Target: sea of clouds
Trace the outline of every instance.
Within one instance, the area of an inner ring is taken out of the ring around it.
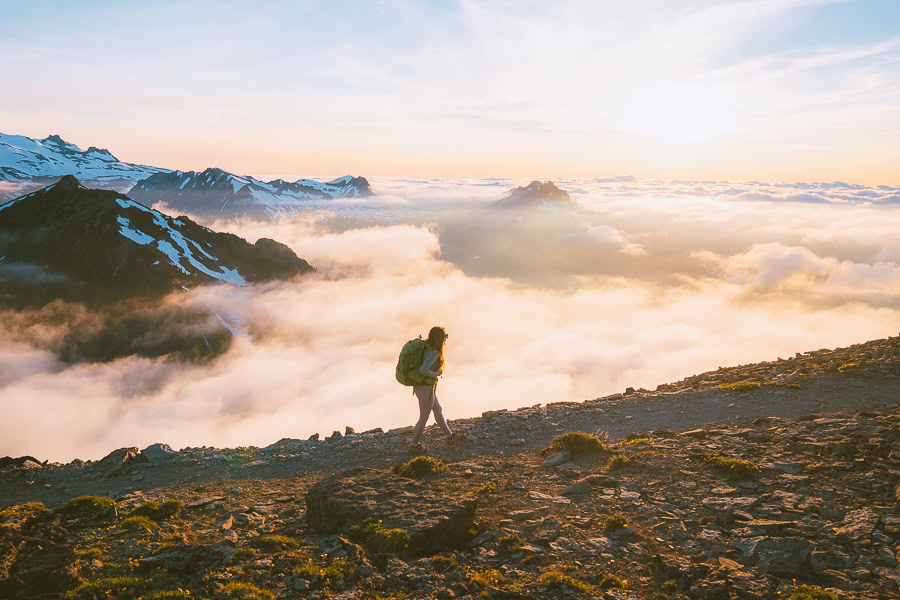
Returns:
[[[275,221],[217,221],[206,225],[239,234],[252,242],[263,236],[284,242],[319,271],[295,281],[241,287],[221,286],[198,289],[166,300],[179,306],[218,312],[240,331],[229,352],[209,364],[185,364],[163,359],[126,358],[105,364],[62,365],[46,348],[8,327],[0,327],[0,453],[54,459],[99,458],[115,448],[165,442],[175,447],[265,445],[282,438],[326,434],[350,424],[358,430],[412,425],[418,415],[415,400],[393,378],[401,344],[438,324],[447,328],[446,369],[437,391],[447,418],[474,416],[485,410],[600,397],[631,386],[649,388],[707,370],[898,334],[900,321],[900,188],[840,184],[780,184],[622,179],[554,180],[572,196],[572,203],[518,211],[497,211],[490,205],[527,180],[374,179],[377,197],[335,203]]]

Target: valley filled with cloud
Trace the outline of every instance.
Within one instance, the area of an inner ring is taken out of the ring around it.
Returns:
[[[309,209],[274,220],[218,220],[202,224],[255,241],[262,236],[284,242],[318,271],[288,282],[199,288],[167,298],[164,305],[178,311],[222,316],[236,332],[226,352],[208,361],[129,357],[102,363],[63,363],[54,349],[72,322],[47,312],[6,313],[0,326],[0,396],[7,417],[0,422],[0,454],[33,454],[54,460],[99,458],[116,447],[165,442],[174,447],[264,445],[281,438],[328,434],[347,425],[360,429],[411,425],[418,415],[415,400],[393,377],[401,344],[439,324],[448,330],[446,375],[437,388],[447,418],[477,415],[486,410],[592,398],[622,391],[628,386],[648,388],[707,370],[897,334],[900,329],[900,245],[892,234],[900,229],[900,189],[836,184],[779,184],[623,179],[553,180],[570,198],[521,208],[497,206],[513,187],[529,182],[509,179],[372,179],[377,196],[309,205]]]

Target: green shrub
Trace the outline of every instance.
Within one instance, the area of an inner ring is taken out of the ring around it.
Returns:
[[[717,455],[715,456],[708,456],[703,459],[705,463],[709,464],[718,471],[726,475],[729,479],[736,480],[750,479],[759,475],[760,471],[759,467],[749,461],[724,457]]]
[[[408,549],[410,537],[407,530],[399,528],[389,529],[384,527],[381,520],[368,519],[362,523],[351,527],[349,533],[354,540],[366,546],[375,553],[384,553],[399,554]]]
[[[154,501],[149,501],[134,509],[130,514],[133,516],[143,516],[157,522],[178,516],[183,508],[184,504],[181,500],[171,499],[161,503]]]
[[[419,456],[405,463],[398,463],[392,466],[392,470],[395,474],[410,478],[420,477],[427,474],[446,470],[446,466],[439,460],[429,456]]]
[[[133,516],[121,521],[118,525],[118,527],[124,530],[135,532],[152,533],[158,529],[158,525],[153,521],[143,516]]]
[[[549,571],[542,574],[538,579],[538,583],[549,589],[562,589],[566,588],[586,594],[594,594],[593,588],[587,583],[558,571]]]
[[[129,577],[110,577],[84,582],[75,589],[68,592],[63,596],[67,600],[94,600],[100,598],[113,598],[117,600],[136,600],[145,594],[153,585],[153,581],[148,579]]]
[[[833,593],[819,587],[804,585],[795,587],[789,599],[790,600],[838,600],[838,597]]]
[[[550,452],[566,450],[573,456],[588,455],[604,453],[612,453],[613,449],[605,440],[595,435],[579,432],[570,432],[558,436],[553,439],[550,446],[541,451],[543,455]]]
[[[629,525],[627,518],[620,514],[614,514],[609,516],[605,519],[604,526],[604,531],[608,533],[628,527]]]
[[[238,582],[225,584],[216,597],[220,600],[275,600],[274,594],[249,583],[239,583]]]
[[[93,496],[80,496],[70,500],[62,507],[61,511],[62,515],[68,518],[89,519],[97,518],[107,513],[115,514],[116,505],[115,501],[107,497]]]
[[[715,389],[720,389],[738,392],[752,391],[761,388],[761,384],[758,382],[744,380],[742,381],[717,385]]]
[[[281,550],[296,549],[300,548],[301,543],[298,539],[282,535],[267,534],[254,537],[250,541],[250,545],[255,548],[267,551],[276,551]]]

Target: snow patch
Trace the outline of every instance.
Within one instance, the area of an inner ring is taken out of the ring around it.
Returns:
[[[120,216],[116,218],[120,225],[119,233],[129,239],[140,245],[146,245],[156,240],[155,238],[141,231],[130,228],[130,222],[128,218]]]

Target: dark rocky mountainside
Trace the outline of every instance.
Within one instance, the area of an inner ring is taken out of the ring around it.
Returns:
[[[542,208],[546,210],[555,210],[568,207],[572,204],[571,198],[567,192],[559,188],[551,181],[543,182],[533,181],[527,186],[512,189],[508,196],[494,202],[491,206],[495,208],[506,209],[523,209]]]
[[[214,232],[183,217],[174,218],[143,206],[116,192],[83,188],[73,176],[64,176],[58,183],[0,206],[0,280],[3,286],[0,302],[14,306],[40,305],[54,299],[99,302],[146,296],[159,296],[180,288],[220,282],[242,285],[246,283],[289,278],[312,271],[312,267],[282,244],[264,238],[252,244],[232,234]]]
[[[403,456],[410,429],[335,432],[327,438],[285,439],[263,448],[123,448],[96,462],[39,463],[32,457],[0,459],[0,598],[454,598],[755,599],[897,599],[900,595],[897,555],[900,538],[900,338],[889,339],[701,374],[653,391],[637,390],[582,402],[552,402],[450,422],[462,434],[445,441],[434,426],[424,436],[432,451],[424,457]]]
[[[129,192],[129,197],[149,207],[161,203],[175,211],[183,211],[203,218],[234,217],[247,217],[264,220],[271,219],[279,213],[291,213],[311,201],[327,201],[344,198],[360,198],[372,195],[371,187],[365,178],[347,176],[327,182],[321,182],[303,179],[293,182],[278,180],[263,182],[250,177],[234,175],[217,168],[210,168],[200,172],[185,172],[179,171],[155,174],[137,183]]]

